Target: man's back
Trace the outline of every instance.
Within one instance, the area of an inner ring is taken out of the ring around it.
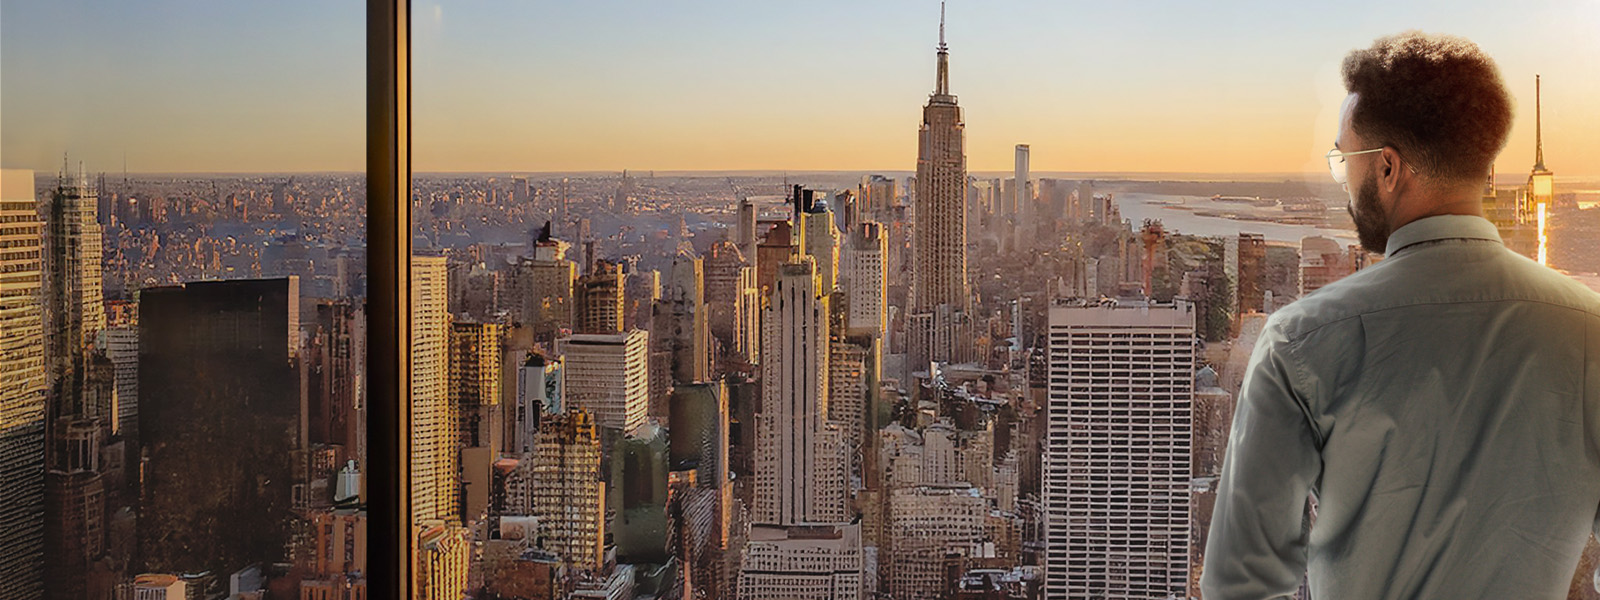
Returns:
[[[1450,215],[1418,220],[1396,231],[1389,241],[1390,258],[1286,307],[1269,320],[1248,371],[1223,472],[1207,556],[1228,556],[1221,564],[1207,560],[1202,587],[1208,599],[1267,597],[1297,588],[1305,548],[1298,521],[1306,486],[1318,495],[1318,519],[1308,538],[1311,593],[1315,598],[1563,598],[1600,506],[1600,295],[1503,247],[1492,225],[1480,217]]]

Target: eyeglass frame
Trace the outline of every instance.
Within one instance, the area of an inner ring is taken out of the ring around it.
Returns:
[[[1326,155],[1331,175],[1336,183],[1343,185],[1348,184],[1347,163],[1345,157],[1350,156],[1380,152],[1388,146],[1366,150],[1347,152],[1342,152],[1335,146]],[[1409,170],[1414,174],[1419,173],[1414,166],[1408,164]]]

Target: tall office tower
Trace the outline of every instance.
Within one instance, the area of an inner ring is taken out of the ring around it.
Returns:
[[[510,453],[514,454],[531,452],[541,423],[550,416],[560,414],[565,411],[565,387],[564,362],[558,357],[547,357],[540,353],[535,352],[529,354],[517,371],[515,410],[507,418],[512,424],[508,442]]]
[[[897,188],[896,180],[877,175],[863,176],[863,181],[858,187],[858,191],[860,210],[865,220],[878,220],[887,214],[889,208],[896,202]]]
[[[920,369],[930,362],[955,360],[959,354],[957,346],[964,341],[949,333],[969,310],[969,288],[966,276],[966,213],[964,205],[967,185],[963,124],[956,97],[950,93],[948,81],[948,54],[944,39],[944,23],[941,15],[935,89],[923,111],[923,119],[919,134],[914,217],[914,279],[910,312],[914,317],[908,325],[913,365]]]
[[[1235,314],[1241,315],[1247,312],[1265,312],[1264,297],[1266,239],[1263,234],[1241,232],[1238,237],[1236,257],[1237,273],[1238,278],[1236,283],[1238,310]]]
[[[412,364],[411,384],[413,419],[412,436],[412,501],[414,522],[434,520],[452,520],[457,518],[458,454],[456,450],[457,430],[450,401],[450,319],[447,301],[446,259],[441,256],[413,256],[411,292],[412,311],[411,340]]]
[[[762,321],[762,409],[757,418],[757,432],[761,440],[757,445],[753,522],[782,525],[844,522],[846,515],[848,457],[842,430],[828,419],[828,367],[830,316],[828,294],[822,293],[813,258],[806,256],[780,267],[772,296]]]
[[[196,282],[141,290],[139,326],[141,407],[139,415],[144,459],[137,532],[139,571],[193,573],[231,573],[250,564],[279,561],[289,538],[295,473],[302,390],[297,368],[299,345],[299,279],[290,278]]]
[[[865,597],[864,566],[860,523],[846,524],[785,526],[775,525],[751,525],[743,552],[738,581],[738,598],[748,600],[858,600]]]
[[[1526,187],[1527,200],[1525,205],[1537,229],[1537,248],[1535,258],[1541,264],[1548,264],[1548,239],[1547,228],[1548,212],[1553,203],[1554,191],[1553,173],[1545,167],[1542,146],[1542,87],[1540,78],[1536,74],[1536,159]]]
[[[802,251],[801,239],[792,224],[786,220],[775,224],[758,245],[756,265],[757,269],[757,282],[763,298],[767,296],[774,287],[779,267],[795,259]]]
[[[681,252],[674,260],[662,290],[661,298],[656,301],[652,321],[652,343],[666,353],[669,370],[666,374],[671,386],[708,381],[711,373],[711,344],[706,293],[706,276],[703,259]],[[665,401],[665,390],[660,390],[661,395],[651,397]],[[665,417],[665,410],[655,412]]]
[[[106,356],[112,361],[117,408],[116,420],[119,435],[126,440],[138,441],[139,437],[137,425],[138,405],[138,332],[136,323],[111,327],[106,330]]]
[[[604,563],[606,498],[601,476],[601,445],[596,423],[587,411],[578,409],[551,418],[542,423],[534,447],[529,488],[532,492],[531,516],[538,518],[539,534],[544,543],[543,549],[556,554],[562,562],[580,569],[599,569]]]
[[[312,371],[307,374],[311,381],[306,417],[309,443],[336,446],[342,450],[342,456],[335,458],[334,465],[342,465],[345,460],[356,459],[360,468],[365,466],[365,433],[361,424],[366,402],[364,381],[366,353],[366,320],[364,302],[349,300],[331,300],[317,304],[317,320],[313,347],[306,352],[316,352]]]
[[[498,435],[501,430],[499,406],[501,396],[500,371],[501,344],[504,334],[503,325],[496,323],[452,322],[450,331],[449,382],[450,404],[456,412],[459,446],[464,447],[498,447]]]
[[[503,329],[499,323],[452,322],[450,331],[449,400],[457,436],[454,449],[458,454],[459,504],[463,518],[474,519],[484,514],[488,507],[492,465],[503,445],[502,435],[504,431],[501,382]]]
[[[815,193],[811,190],[803,190],[808,198],[808,209],[798,217],[803,220],[802,229],[804,233],[804,252],[814,258],[820,283],[820,290],[825,293],[834,289],[838,284],[840,244],[840,233],[834,223],[834,209],[825,203],[814,202],[809,198]]]
[[[0,432],[0,548],[7,549],[0,556],[0,597],[37,597],[42,593],[43,547],[43,501],[47,372],[42,301],[43,277],[40,236],[44,225],[38,221],[35,205],[34,176],[30,170],[0,170],[0,291],[0,374],[0,420],[7,424]]]
[[[1014,165],[1014,179],[1015,183],[1013,188],[1015,196],[1012,204],[1016,214],[1020,219],[1031,218],[1036,212],[1032,208],[1033,203],[1029,161],[1030,157],[1029,144],[1017,144],[1015,148]]]
[[[1194,379],[1195,316],[1191,305],[1148,305],[1141,302],[1110,306],[1057,306],[1050,309],[1049,395],[1042,503],[1046,514],[1045,595],[1050,598],[1085,599],[1109,595],[1157,598],[1188,597],[1192,402]]]
[[[853,474],[861,469],[861,456],[853,449],[862,448],[868,433],[876,430],[876,402],[882,366],[881,338],[865,334],[847,334],[838,328],[830,338],[828,364],[828,419],[842,432],[849,461],[848,466]]]
[[[976,555],[973,549],[985,540],[985,519],[989,513],[989,501],[979,489],[961,485],[946,486],[923,486],[895,489],[890,494],[889,502],[887,570],[890,574],[888,585],[891,596],[895,598],[944,598],[948,577],[941,559],[952,552],[968,556]]]
[[[577,276],[577,265],[566,257],[569,246],[566,242],[546,235],[550,227],[548,222],[535,245],[533,258],[519,260],[518,275],[523,289],[519,289],[522,318],[532,327],[535,341],[548,342],[561,336],[563,330],[571,330],[574,326],[574,287]]]
[[[750,266],[754,266],[757,253],[757,246],[758,212],[754,204],[747,198],[741,198],[738,207],[738,219],[735,243],[740,253],[750,262]]]
[[[844,249],[843,270],[842,278],[846,289],[847,315],[845,326],[849,332],[882,337],[887,330],[887,274],[886,270],[887,238],[881,223],[869,221],[860,224],[851,232]]]
[[[72,175],[62,170],[49,205],[45,234],[46,290],[44,305],[50,308],[46,339],[54,384],[64,395],[56,399],[56,404],[75,404],[83,381],[84,362],[95,335],[106,327],[102,286],[102,230],[97,219],[97,195],[83,174]]]
[[[621,175],[620,182],[612,198],[611,209],[614,214],[626,214],[632,209],[631,202],[634,190],[633,180],[629,176],[628,172],[624,170]]]
[[[564,363],[566,402],[568,410],[584,409],[590,413],[598,426],[628,432],[645,423],[648,417],[648,361],[649,333],[642,330],[632,330],[626,333],[604,335],[594,334],[577,334],[557,341],[557,350]]]
[[[574,333],[587,334],[618,334],[624,331],[624,277],[621,264],[598,259],[592,265],[591,272],[578,278],[574,291]]]
[[[1303,297],[1347,275],[1351,272],[1346,263],[1344,249],[1333,239],[1321,236],[1308,236],[1301,239],[1301,245],[1298,278],[1299,297]]]
[[[705,284],[705,298],[708,305],[708,328],[718,348],[716,355],[719,373],[738,370],[740,365],[746,366],[756,364],[759,354],[759,314],[761,298],[754,265],[733,242],[724,241],[712,246],[704,258]]]

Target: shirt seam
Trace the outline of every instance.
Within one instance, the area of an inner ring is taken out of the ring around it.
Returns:
[[[1392,251],[1386,252],[1385,259],[1390,259],[1397,258],[1402,251],[1415,246],[1432,243],[1459,240],[1471,242],[1472,241],[1486,242],[1500,244],[1504,243],[1502,240],[1475,236],[1452,235],[1447,237],[1429,238],[1406,243],[1396,248]]]
[[[1593,312],[1589,309],[1543,300],[1519,298],[1505,298],[1501,299],[1463,300],[1415,302],[1373,309],[1335,319],[1289,336],[1287,342],[1297,345],[1307,337],[1326,327],[1338,324],[1365,316],[1395,310],[1425,306],[1432,306],[1466,304],[1478,304],[1512,302],[1523,302],[1544,305],[1576,312],[1592,318],[1600,319],[1600,312]]]
[[[1300,410],[1316,445],[1319,455],[1326,444],[1326,436],[1320,429],[1306,393],[1309,374],[1304,366],[1298,351],[1298,344],[1291,340],[1289,344],[1285,346],[1283,355],[1288,367],[1288,374],[1290,378],[1290,396]]]

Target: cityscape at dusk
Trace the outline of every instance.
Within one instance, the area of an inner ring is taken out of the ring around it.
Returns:
[[[1198,599],[1238,407],[1275,313],[1396,257],[1367,239],[1343,156],[1383,150],[1333,146],[1344,125],[1341,60],[1374,39],[1412,29],[1466,36],[1496,61],[1515,108],[1508,139],[1491,172],[1468,183],[1472,207],[1520,262],[1600,291],[1600,0],[1307,4],[818,2],[814,4],[450,2],[412,2],[410,235],[408,369],[408,531],[412,597],[430,600],[891,600]],[[367,600],[370,475],[385,460],[369,441],[372,287],[367,124],[366,17],[362,3],[4,2],[0,23],[0,548],[0,600]],[[1566,598],[1600,600],[1600,542],[1588,536]],[[1315,491],[1305,500],[1307,532],[1319,515]]]

